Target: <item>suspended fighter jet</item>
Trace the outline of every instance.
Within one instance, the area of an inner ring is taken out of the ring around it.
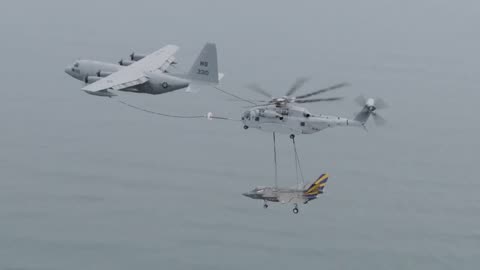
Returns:
[[[267,202],[279,202],[283,204],[288,203],[294,203],[293,213],[297,214],[299,211],[298,204],[306,204],[310,201],[316,199],[318,195],[323,193],[323,189],[325,188],[328,178],[328,174],[323,174],[309,186],[305,186],[305,189],[291,188],[265,187],[258,187],[249,192],[242,194],[245,196],[254,199],[264,200],[264,208],[268,208]]]
[[[173,74],[167,71],[169,67],[176,64],[174,56],[178,49],[177,45],[168,45],[148,55],[132,53],[129,60],[120,60],[118,64],[109,63],[90,60],[78,60],[73,65],[65,67],[65,72],[74,78],[85,82],[87,85],[81,89],[87,93],[94,95],[111,97],[117,95],[111,90],[134,92],[138,93],[161,94],[189,87],[192,83],[205,84],[217,84],[224,74],[218,74],[218,67],[216,45],[213,43],[207,43],[193,64],[190,70],[187,74]]]

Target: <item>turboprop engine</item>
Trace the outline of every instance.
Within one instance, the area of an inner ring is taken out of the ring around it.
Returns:
[[[86,76],[84,80],[85,83],[88,84],[93,83],[101,79],[102,79],[102,77],[94,76]]]
[[[138,61],[144,58],[145,57],[147,56],[143,54],[138,54],[134,52],[133,51],[130,55],[130,60],[133,61]]]
[[[103,71],[99,70],[96,75],[98,76],[96,77],[106,77],[112,74],[113,73],[115,72],[113,72]]]
[[[134,63],[134,61],[127,60],[121,59],[118,63],[120,64],[118,65],[124,66],[128,66]]]

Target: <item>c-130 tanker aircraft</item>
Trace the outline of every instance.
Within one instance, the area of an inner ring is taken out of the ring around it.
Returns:
[[[87,93],[93,95],[110,97],[117,96],[111,90],[150,94],[157,95],[189,87],[192,85],[217,85],[224,75],[218,72],[218,66],[216,45],[213,43],[207,43],[204,47],[187,74],[176,74],[170,73],[167,69],[176,64],[174,54],[180,49],[175,45],[168,45],[148,55],[133,53],[130,56],[130,60],[120,60],[118,64],[89,60],[78,60],[65,68],[65,72],[74,78],[85,82],[87,85],[81,89]]]

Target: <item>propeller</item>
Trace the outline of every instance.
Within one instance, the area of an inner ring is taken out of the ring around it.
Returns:
[[[377,110],[381,109],[385,109],[389,107],[388,106],[387,104],[383,99],[379,98],[376,99],[372,98],[368,98],[368,99],[363,96],[358,96],[360,97],[355,98],[355,102],[361,106],[363,106],[362,110],[357,117],[359,118],[357,119],[364,119],[366,120],[371,115],[374,121],[377,126],[385,126],[387,122],[385,118],[378,114]]]
[[[340,83],[305,94],[297,96],[291,96],[295,93],[310,79],[306,77],[301,77],[296,79],[292,86],[288,90],[285,96],[281,97],[274,97],[267,91],[256,84],[251,84],[247,86],[247,88],[269,98],[269,100],[261,100],[257,101],[267,103],[265,104],[258,105],[261,106],[273,104],[277,106],[283,106],[289,103],[303,103],[326,102],[337,101],[343,99],[342,97],[323,98],[307,99],[316,95],[344,87],[350,85],[347,83]]]

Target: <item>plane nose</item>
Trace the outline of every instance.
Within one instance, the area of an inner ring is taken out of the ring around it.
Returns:
[[[71,72],[72,68],[71,66],[69,66],[65,67],[65,71],[64,69],[65,73],[66,73],[70,75],[71,75],[72,70]]]
[[[247,197],[251,197],[251,194],[247,192],[246,193],[242,193],[242,195]]]

